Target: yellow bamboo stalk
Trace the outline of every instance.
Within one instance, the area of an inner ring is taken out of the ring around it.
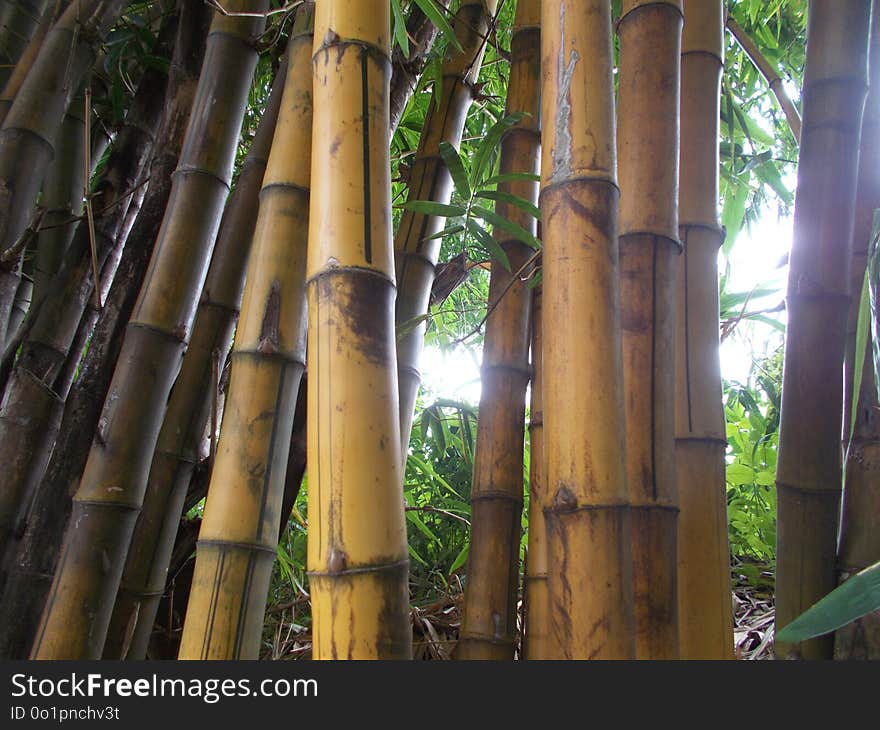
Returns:
[[[492,266],[488,299],[491,311],[486,323],[481,380],[482,385],[471,497],[471,535],[462,623],[455,656],[461,659],[514,659],[523,491],[523,454],[525,394],[530,376],[529,361],[531,290],[526,280],[513,280],[535,251],[496,228],[493,234],[508,257],[510,272],[496,260]],[[524,112],[527,116],[502,139],[500,173],[537,173],[539,168],[541,67],[540,60],[540,3],[536,0],[519,0],[514,21],[506,113]],[[495,212],[535,234],[538,222],[527,213],[510,204],[499,202]],[[527,181],[499,183],[499,190],[538,204],[538,183]]]
[[[682,15],[681,0],[624,0],[618,28],[620,47],[618,133],[619,180],[621,188],[620,227],[621,308],[627,476],[631,499],[637,659],[675,659],[679,656],[676,570],[678,497],[675,481],[674,440],[674,344],[676,296],[675,277],[679,255],[678,222],[679,92]]]
[[[491,16],[496,10],[498,0],[463,0],[452,24],[462,51],[449,47],[441,69],[442,87],[429,108],[410,175],[408,199],[449,203],[453,188],[451,177],[440,155],[440,142],[446,142],[458,148],[482,63]],[[419,364],[426,327],[424,317],[427,313],[441,242],[438,238],[428,239],[443,229],[446,219],[405,210],[401,219],[394,242],[396,272],[398,287],[396,306],[396,326],[404,333],[397,342],[398,376],[400,387],[400,425],[402,457],[406,460],[416,399],[421,379]]]
[[[544,241],[544,445],[548,506],[545,513],[548,546],[548,582],[552,629],[558,658],[633,658],[635,649],[629,497],[625,471],[618,265],[617,228],[619,192],[617,188],[610,4],[599,0],[544,0],[542,7],[542,65],[543,69],[541,206]]]
[[[718,196],[720,83],[723,66],[723,9],[721,0],[684,0],[681,72],[681,131],[679,209],[679,234],[684,250],[678,261],[675,351],[675,467],[680,510],[678,524],[678,600],[680,655],[683,659],[733,659],[733,625],[724,458],[726,443],[719,354],[719,313],[717,255],[724,236],[717,217]]]
[[[0,10],[0,85],[5,84],[13,72],[16,65],[24,54],[31,39],[37,31],[47,0],[7,0]]]
[[[314,5],[301,5],[288,51],[288,68],[280,115],[265,173],[242,306],[231,358],[231,373],[221,432],[198,543],[195,569],[179,655],[181,659],[258,658],[267,594],[276,551],[287,462],[299,383],[305,364],[306,313],[305,308],[305,280],[312,101],[311,61]],[[165,544],[169,559],[174,540]],[[156,587],[164,586],[164,574]]]
[[[784,87],[783,82],[776,69],[765,57],[754,42],[734,18],[728,14],[726,21],[726,27],[767,82],[785,116],[794,137],[796,141],[800,141],[802,122],[799,112]]]
[[[25,78],[36,60],[45,38],[55,19],[61,4],[54,1],[44,9],[34,33],[6,81],[0,96],[0,124],[1,126]]]
[[[390,4],[385,0],[323,0],[317,4],[314,65],[314,114],[308,260],[308,419],[309,509],[308,557],[313,617],[313,657],[318,658],[411,658],[411,638],[408,603],[408,556],[401,486],[402,480],[393,311],[395,294],[393,250],[391,242],[390,171],[388,139],[390,61]]]
[[[100,658],[128,547],[145,490],[149,467],[168,397],[183,354],[229,186],[237,141],[257,56],[253,41],[266,22],[258,14],[267,9],[266,0],[228,0],[224,7],[232,12],[245,11],[251,15],[215,16],[193,110],[170,199],[151,263],[129,324],[99,425],[74,502],[57,569],[32,652],[34,658]]]
[[[874,211],[880,203],[880,177],[876,174],[880,156],[880,0],[873,0],[869,55],[869,88],[861,129],[858,184],[853,233],[851,272],[851,300],[848,317],[843,410],[843,447],[846,465],[837,559],[838,581],[843,582],[857,572],[880,560],[880,536],[874,515],[880,514],[880,495],[876,475],[880,469],[880,408],[873,371],[872,338],[869,330],[866,351],[858,354],[863,360],[862,381],[852,427],[854,374],[860,295],[867,263]],[[873,612],[837,630],[834,641],[835,659],[880,658],[880,613]]]
[[[776,601],[776,625],[781,628],[834,588],[836,581],[836,549],[841,490],[842,367],[846,342],[846,328],[850,299],[851,247],[858,171],[859,137],[867,84],[867,53],[871,1],[855,0],[843,4],[826,0],[811,0],[809,11],[803,101],[804,120],[798,167],[798,177],[787,301],[788,320],[786,339],[777,477],[778,503]],[[833,634],[796,645],[776,642],[776,657],[831,658]]]

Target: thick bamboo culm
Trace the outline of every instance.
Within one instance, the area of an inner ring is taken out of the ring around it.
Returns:
[[[288,51],[288,67],[278,120],[259,196],[259,207],[241,310],[232,352],[229,388],[197,548],[195,569],[179,655],[180,659],[258,659],[269,582],[276,553],[281,508],[294,411],[305,360],[306,319],[305,289],[312,99],[313,4],[301,5]],[[162,591],[165,573],[152,580],[157,590]],[[174,543],[166,542],[165,570]]]
[[[234,189],[227,203],[193,327],[193,334],[168,404],[153,459],[143,505],[132,539],[104,650],[105,658],[143,659],[147,651],[189,485],[198,462],[203,435],[211,417],[215,392],[212,385],[216,354],[228,352],[241,303],[245,277],[259,206],[259,198],[278,116],[287,72],[286,57],[277,74],[259,126],[242,166]],[[309,78],[308,57],[306,52],[306,67],[298,72]]]
[[[682,15],[681,0],[624,0],[618,28],[620,48],[618,127],[618,159],[621,194],[619,232],[624,399],[625,403],[627,480],[632,506],[632,540],[637,659],[677,659],[679,655],[676,572],[678,497],[675,481],[674,440],[674,349],[677,267],[680,250],[678,231],[679,100]]]
[[[401,491],[402,475],[394,319],[395,291],[389,157],[390,4],[385,0],[322,0],[317,5],[314,64],[314,105],[308,259],[308,515],[308,556],[313,622],[313,657],[317,659],[409,659],[413,653],[408,598],[408,548]]]
[[[784,87],[783,80],[779,75],[776,69],[765,57],[755,43],[733,17],[728,15],[726,19],[726,26],[734,38],[764,78],[783,112],[793,135],[796,141],[800,141],[802,122],[799,112]]]
[[[27,226],[45,172],[55,153],[55,141],[71,97],[94,62],[96,47],[120,13],[124,0],[101,2],[97,0],[83,0],[70,5],[48,34],[33,67],[27,75],[0,129],[0,186],[9,192],[0,200],[0,251],[6,251],[17,242]],[[2,266],[0,270],[0,342],[5,342],[7,324],[20,277],[17,267]]]
[[[718,220],[719,120],[720,89],[723,60],[723,0],[683,0],[685,22],[682,39],[681,80],[679,202],[679,234],[683,249],[677,264],[677,294],[675,352],[675,468],[679,503],[677,572],[680,658],[685,659],[733,659],[733,623],[724,456],[727,445],[723,410],[719,349],[719,304],[717,256],[724,235]]]
[[[452,179],[440,155],[440,142],[459,147],[468,111],[473,100],[473,87],[479,75],[491,18],[498,0],[464,0],[451,24],[463,51],[449,47],[441,70],[442,88],[429,107],[410,175],[409,200],[428,200],[439,203],[449,203],[453,190]],[[397,284],[396,325],[404,334],[397,342],[398,377],[400,388],[401,455],[404,462],[407,454],[416,399],[421,380],[419,365],[427,323],[422,320],[416,327],[411,324],[427,314],[441,243],[439,238],[428,239],[443,229],[446,219],[405,210],[399,224],[394,243]]]
[[[843,453],[847,457],[837,558],[838,580],[842,582],[880,559],[880,534],[873,516],[880,514],[880,487],[875,476],[880,469],[880,405],[873,373],[872,336],[869,328],[866,351],[858,355],[864,362],[853,428],[852,423],[856,338],[863,280],[867,263],[874,211],[880,204],[880,176],[876,173],[880,162],[880,0],[873,0],[869,57],[869,89],[861,128],[858,183],[853,233],[851,272],[851,301],[848,318],[844,387]],[[836,631],[833,656],[837,659],[880,659],[880,613],[874,611]]]
[[[491,312],[487,318],[481,373],[482,384],[471,496],[471,535],[462,623],[455,656],[460,659],[513,659],[515,648],[523,494],[523,459],[525,399],[529,377],[530,318],[532,290],[526,280],[513,280],[535,251],[496,227],[494,236],[508,257],[509,271],[497,259],[492,262],[488,300]],[[539,0],[519,0],[514,21],[506,114],[525,113],[523,120],[506,134],[501,144],[500,173],[538,173],[540,149],[540,91],[541,87],[540,10]],[[498,201],[495,212],[534,234],[538,225],[534,217],[512,205]],[[499,184],[499,190],[538,204],[538,182],[512,181]]]
[[[5,549],[9,530],[41,477],[51,450],[74,368],[65,368],[84,312],[92,295],[94,283],[92,264],[92,228],[82,221],[64,254],[61,266],[44,290],[46,296],[34,304],[35,311],[20,351],[15,342],[7,346],[4,359],[18,352],[18,359],[5,388],[5,398],[12,402],[22,400],[21,389],[26,390],[31,407],[21,410],[11,422],[0,418],[0,462],[6,454],[15,454],[17,468],[4,470],[0,495],[0,549]],[[107,207],[96,217],[94,228],[97,261],[102,266],[123,243],[122,229],[131,195],[151,155],[163,108],[154,100],[164,98],[168,76],[160,70],[149,70],[142,80],[101,179],[95,189],[95,199]],[[173,24],[165,30],[173,31]]]
[[[7,0],[0,10],[0,88],[4,85],[24,53],[31,39],[38,29],[40,19],[47,4],[47,0]]]
[[[548,557],[548,587],[555,658],[633,659],[635,652],[629,494],[626,481],[623,404],[617,234],[619,192],[616,180],[615,130],[610,3],[600,0],[543,0],[541,21],[543,78],[541,204],[544,247],[543,336],[544,454],[548,505],[545,510]]]
[[[127,330],[101,418],[78,490],[54,580],[32,652],[34,658],[100,658],[128,547],[141,505],[165,406],[189,338],[191,326],[230,182],[237,140],[258,55],[253,43],[265,24],[266,0],[227,1],[225,9],[249,15],[216,15],[209,36],[205,61],[173,188],[150,266]]]
[[[78,377],[65,404],[64,414],[49,464],[28,512],[25,531],[15,548],[6,589],[0,602],[0,656],[26,658],[51,583],[60,548],[58,536],[63,534],[72,504],[71,499],[80,479],[121,346],[124,332],[147,268],[172,186],[172,175],[177,166],[204,55],[211,14],[206,5],[181,1],[177,40],[168,75],[168,95],[162,107],[163,120],[157,138],[149,188],[135,226],[126,238],[126,246],[109,294],[103,304],[100,317],[90,338],[88,351],[82,358]]]
[[[867,84],[867,54],[871,0],[852,0],[846,3],[812,0],[809,7],[803,98],[803,121],[787,299],[787,323],[777,473],[778,510],[777,535],[776,628],[785,626],[836,586],[836,549],[841,492],[842,371],[850,297],[851,246],[856,198],[860,131]],[[794,645],[775,642],[776,658],[832,658],[833,634]]]
[[[548,564],[546,530],[544,512],[548,506],[543,451],[544,432],[543,425],[543,338],[542,315],[543,285],[539,284],[533,292],[531,319],[531,391],[529,427],[529,498],[526,564],[523,581],[523,609],[524,619],[523,658],[529,660],[549,659],[560,655],[558,649],[551,643],[554,638],[550,623],[550,610],[548,586]]]

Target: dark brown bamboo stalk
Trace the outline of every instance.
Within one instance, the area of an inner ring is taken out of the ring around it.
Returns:
[[[675,462],[680,511],[678,523],[678,600],[680,656],[685,659],[733,659],[733,623],[727,521],[725,470],[726,441],[719,353],[718,251],[724,236],[718,220],[719,111],[724,42],[722,0],[683,0],[685,19],[682,39],[679,234],[684,249],[678,261],[675,354]]]
[[[678,238],[678,161],[680,64],[682,15],[681,0],[624,0],[618,28],[620,47],[618,130],[618,158],[621,192],[620,225],[621,312],[626,433],[627,477],[631,499],[637,659],[675,659],[679,656],[676,570],[678,497],[675,480],[674,443],[674,344],[676,296],[675,277],[680,249]]]
[[[26,656],[52,579],[65,526],[70,512],[73,493],[79,481],[118,356],[125,328],[146,270],[170,193],[172,173],[176,167],[198,80],[210,18],[207,6],[185,2],[181,6],[179,30],[169,75],[169,92],[151,171],[151,182],[137,221],[130,235],[112,287],[90,341],[88,352],[80,365],[79,376],[68,398],[59,434],[45,475],[37,491],[27,519],[26,529],[10,561],[8,585],[0,605],[0,656],[22,658]]]
[[[0,250],[5,251],[16,242],[25,229],[46,170],[54,155],[55,140],[70,100],[94,62],[97,47],[121,11],[125,0],[81,0],[71,4],[48,34],[33,67],[27,75],[0,129],[0,214]],[[13,266],[2,267],[3,275],[0,279],[0,342],[5,342],[10,310],[18,285],[20,271],[16,261]]]
[[[153,457],[142,509],[132,539],[104,649],[105,658],[143,659],[146,654],[186,497],[200,454],[203,434],[210,421],[213,400],[211,371],[215,369],[214,354],[228,351],[238,316],[259,204],[259,197],[278,115],[287,71],[286,58],[280,68],[260,123],[226,206],[193,326],[193,334],[170,398]],[[309,78],[308,65],[296,71],[303,77]]]
[[[482,385],[471,497],[471,535],[462,625],[455,655],[461,659],[513,659],[516,634],[516,611],[519,583],[519,558],[522,524],[525,397],[530,375],[529,361],[531,290],[526,279],[514,280],[535,251],[496,227],[493,235],[507,255],[510,271],[497,259],[492,262],[489,292],[490,313],[487,319],[481,373]],[[540,4],[537,0],[519,0],[514,21],[506,114],[525,113],[523,120],[503,137],[499,173],[538,173],[540,153],[540,95],[541,83]],[[516,206],[499,201],[495,212],[535,235],[537,231],[537,220]],[[498,184],[501,192],[515,195],[536,205],[538,201],[538,182],[514,181]]]
[[[213,22],[193,112],[156,248],[126,333],[97,431],[77,494],[55,577],[32,651],[33,658],[100,657],[127,551],[146,486],[150,462],[161,425],[164,408],[185,349],[230,182],[237,141],[257,56],[253,43],[266,21],[263,16],[216,16]],[[262,0],[226,2],[226,10],[262,13],[269,4]]]
[[[842,367],[846,345],[846,328],[850,299],[851,249],[858,169],[859,139],[867,82],[867,53],[871,0],[854,0],[843,4],[826,0],[811,0],[809,11],[803,102],[804,118],[798,168],[798,177],[787,301],[788,320],[786,339],[777,477],[778,503],[776,601],[776,625],[781,628],[834,588],[836,581],[836,549],[841,490]],[[832,634],[797,645],[776,644],[776,657],[831,658],[833,639]]]
[[[861,129],[858,184],[852,246],[851,281],[851,302],[848,316],[846,357],[844,371],[843,448],[846,464],[837,560],[838,581],[843,582],[857,572],[880,560],[880,532],[877,528],[876,516],[880,514],[880,488],[876,476],[880,468],[880,404],[877,394],[872,353],[872,337],[869,327],[866,351],[857,355],[863,358],[862,377],[853,427],[853,396],[857,330],[863,280],[867,263],[874,211],[880,204],[880,177],[877,172],[880,161],[880,0],[873,0],[869,55],[869,88]],[[834,658],[839,659],[880,659],[880,612],[875,611],[837,630],[834,641]]]
[[[429,108],[411,172],[408,199],[449,203],[453,189],[451,177],[440,155],[440,142],[447,142],[458,149],[482,62],[491,16],[495,11],[497,0],[464,0],[451,24],[463,50],[449,49],[442,70],[442,89]],[[427,239],[443,229],[445,218],[407,211],[402,216],[395,238],[395,267],[398,289],[396,304],[396,327],[406,333],[397,340],[398,378],[400,389],[401,452],[404,459],[407,452],[416,398],[421,380],[419,363],[427,324],[423,320],[415,327],[410,325],[428,312],[430,293],[440,250],[440,238]]]

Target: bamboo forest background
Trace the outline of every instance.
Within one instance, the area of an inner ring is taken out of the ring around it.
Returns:
[[[762,231],[787,237],[794,208],[807,25],[807,0],[729,0],[720,110],[720,218],[725,234],[720,254],[720,335],[724,356],[744,358],[746,365],[722,383],[727,442],[726,483],[736,654],[741,659],[772,657],[777,498],[775,488],[782,390],[788,240],[761,242]],[[439,152],[454,181],[449,201],[418,200],[419,148],[426,122],[450,78],[443,65],[456,38],[451,26],[460,0],[391,0],[393,27],[392,72],[411,79],[413,94],[392,95],[391,190],[395,231],[406,213],[446,216],[445,228],[437,232],[440,266],[432,289],[430,313],[398,324],[397,340],[424,333],[424,350],[448,368],[475,366],[482,358],[492,265],[528,273],[531,289],[541,284],[542,273],[497,244],[496,229],[540,251],[540,239],[501,210],[539,217],[535,204],[500,190],[502,183],[534,170],[517,170],[506,178],[498,164],[503,134],[526,117],[506,113],[517,0],[498,0],[458,148],[444,143]],[[438,379],[425,378],[418,393],[403,475],[414,656],[426,659],[451,659],[460,632],[470,544],[471,498],[480,415],[478,399],[465,398]],[[131,129],[149,126],[149,84],[186,84],[187,61],[173,23],[194,23],[192,46],[202,45],[209,10],[222,10],[227,2],[126,2],[97,48],[97,63],[89,76],[88,93],[75,96],[68,116],[90,118],[91,185],[99,185]],[[162,595],[146,637],[133,630],[117,632],[123,657],[133,641],[146,641],[148,657],[177,657],[193,578],[195,551],[229,383],[229,353],[214,351],[203,374],[216,387],[190,479],[180,497],[184,508],[164,585],[143,583],[142,590]],[[305,466],[305,437],[291,441],[291,461],[299,459],[301,483],[281,532],[270,580],[260,656],[273,659],[309,658],[311,654],[311,612],[307,554],[309,474]],[[237,191],[261,181],[274,124],[261,131],[266,118],[279,113],[272,88],[282,88],[286,53],[296,52],[288,37],[307,32],[294,21],[300,3],[273,0],[257,45],[254,67],[232,169],[231,208]],[[53,225],[65,231],[71,219],[98,220],[98,230],[76,245],[90,252],[85,267],[109,272],[99,286],[103,307],[133,308],[113,298],[107,256],[117,257],[116,280],[129,276],[136,295],[146,267],[94,242],[107,234],[105,210],[91,211],[75,199],[67,206],[49,201],[30,221],[23,245],[23,281],[34,281],[22,309],[46,294],[36,247]],[[145,161],[137,172],[116,183],[115,201],[129,197],[130,238],[148,214],[161,223],[164,204],[151,197],[154,185],[145,186]],[[530,454],[528,428],[524,451],[518,607],[522,608],[522,574],[527,560]],[[81,354],[68,376],[69,410],[80,378],[91,377],[89,333],[72,329],[71,338],[81,337]],[[57,4],[10,0],[0,3],[0,19],[9,24],[16,10],[52,9]],[[253,231],[256,213],[247,221],[223,220],[220,240],[228,226]],[[0,88],[9,80],[14,65],[0,58]],[[28,535],[20,515],[2,529]],[[169,170],[158,148],[141,156]],[[18,344],[0,366],[8,379]],[[291,417],[294,430],[303,423],[305,404]],[[98,320],[98,311],[79,290],[75,294]],[[14,654],[23,650],[7,637],[3,649]],[[187,18],[197,5],[204,17]],[[620,0],[614,1],[613,17],[620,16]],[[230,306],[218,295],[217,310]],[[4,115],[11,98],[0,99]],[[523,654],[517,633],[516,656]],[[783,254],[772,261],[767,250]]]

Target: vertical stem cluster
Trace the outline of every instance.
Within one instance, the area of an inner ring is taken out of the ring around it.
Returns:
[[[34,658],[100,658],[134,524],[141,507],[151,459],[161,425],[164,409],[184,352],[230,181],[236,146],[257,54],[252,41],[264,26],[264,18],[247,15],[215,16],[192,116],[156,248],[131,319],[77,494],[55,577],[32,652]],[[225,4],[231,12],[259,13],[267,9],[268,0],[241,0]]]
[[[394,266],[391,232],[390,169],[388,138],[390,62],[390,6],[387,0],[322,0],[316,7],[314,69],[314,114],[308,258],[308,422],[309,506],[308,560],[313,616],[313,657],[318,658],[410,658],[412,641],[408,605],[408,556],[403,508],[398,393],[394,335]]]
[[[718,221],[719,117],[721,75],[723,67],[723,5],[721,0],[685,0],[681,66],[679,232],[683,250],[678,262],[676,285],[677,299],[675,334],[675,474],[679,498],[678,541],[678,601],[680,656],[685,659],[733,659],[733,626],[724,459],[726,444],[719,352],[719,311],[717,255],[724,235]]]
[[[632,527],[637,659],[673,659],[679,656],[676,570],[678,497],[675,482],[674,439],[674,387],[675,277],[679,254],[678,219],[679,81],[682,19],[681,0],[624,0],[618,28],[620,43],[618,154],[621,192],[620,215],[620,245],[621,306],[627,478],[632,504]]]
[[[542,64],[543,68],[541,202],[544,243],[544,445],[548,505],[545,510],[548,557],[548,582],[552,629],[559,658],[632,658],[635,651],[629,495],[626,480],[623,407],[617,235],[619,191],[616,182],[615,131],[610,3],[599,0],[544,0],[542,7]]]
[[[880,532],[877,528],[876,515],[880,514],[880,488],[876,476],[880,466],[880,407],[873,370],[872,341],[870,328],[865,353],[856,353],[856,334],[860,305],[860,294],[868,258],[874,211],[880,204],[880,176],[876,173],[880,162],[880,2],[873,0],[869,57],[869,88],[861,129],[858,183],[852,246],[851,276],[851,300],[848,321],[843,412],[843,449],[847,458],[837,559],[838,579],[844,581],[857,572],[880,560]],[[835,635],[834,658],[880,658],[880,614],[873,612],[839,629]],[[856,357],[864,362],[853,427],[853,394]]]
[[[312,98],[311,58],[314,8],[310,3],[300,9],[291,42],[281,111],[265,172],[241,312],[231,358],[231,374],[221,431],[199,537],[194,575],[180,650],[181,659],[258,658],[265,606],[274,559],[297,392],[305,364],[306,313],[305,288]],[[182,485],[176,511],[179,516],[186,485]],[[165,566],[174,544],[165,543]]]
[[[498,0],[463,0],[452,24],[462,50],[449,46],[441,71],[442,89],[435,96],[427,114],[410,176],[409,199],[448,203],[453,191],[452,179],[440,155],[440,142],[446,142],[458,148],[473,97],[473,87],[479,75],[490,25],[491,14],[495,12]],[[401,219],[394,242],[397,283],[396,322],[398,328],[407,332],[397,342],[398,378],[400,385],[400,424],[402,461],[406,459],[416,399],[421,379],[419,364],[427,324],[421,320],[417,326],[410,325],[428,312],[430,295],[441,245],[440,238],[430,238],[443,229],[446,219],[406,210]]]
[[[803,121],[787,300],[788,321],[786,337],[777,479],[778,501],[776,604],[777,626],[781,628],[834,588],[836,580],[836,548],[841,489],[842,366],[844,359],[850,292],[851,247],[857,187],[860,130],[867,83],[867,54],[871,0],[855,0],[845,3],[811,0],[809,12],[803,98]],[[833,639],[832,634],[797,645],[776,644],[776,657],[831,658]]]
[[[491,311],[486,324],[481,380],[482,385],[471,497],[471,534],[463,617],[457,654],[460,659],[513,659],[516,628],[516,606],[519,583],[519,556],[523,494],[523,454],[525,395],[530,375],[529,364],[531,289],[526,281],[511,281],[534,252],[530,247],[495,228],[494,236],[508,257],[510,272],[498,260],[493,260],[488,298]],[[506,113],[524,112],[527,116],[503,138],[499,173],[537,173],[539,165],[540,133],[540,3],[535,0],[520,0],[517,7],[511,44],[511,62]],[[538,221],[512,204],[499,201],[495,212],[535,234]],[[499,184],[499,191],[537,203],[539,184],[529,181],[510,181]]]

